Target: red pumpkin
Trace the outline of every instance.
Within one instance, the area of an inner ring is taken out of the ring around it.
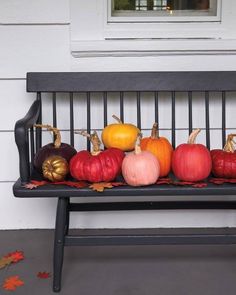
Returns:
[[[136,144],[134,152],[128,154],[123,161],[122,166],[122,173],[125,180],[129,185],[134,186],[141,186],[154,184],[158,180],[160,173],[160,165],[158,160],[151,152],[147,151],[141,151],[140,145]]]
[[[105,182],[112,181],[118,176],[121,171],[121,166],[125,155],[124,152],[117,148],[109,148],[104,151],[100,151],[100,145],[101,143],[96,132],[91,135],[89,135],[83,131],[82,135],[89,137],[93,145],[93,150],[91,153],[85,150],[79,152],[71,159],[70,164],[70,172],[73,177],[78,180],[82,180],[92,182]]]
[[[211,151],[212,163],[212,172],[215,177],[226,178],[236,178],[236,156],[234,144],[235,143],[233,139],[236,135],[236,134],[229,134],[224,148],[223,150],[216,149]]]
[[[205,146],[201,144],[195,144],[196,137],[200,131],[200,129],[196,129],[198,130],[193,131],[189,137],[188,143],[179,145],[173,153],[172,164],[172,169],[176,177],[181,180],[186,181],[199,181],[203,180],[208,177],[211,171],[212,164],[211,157],[209,150]]]

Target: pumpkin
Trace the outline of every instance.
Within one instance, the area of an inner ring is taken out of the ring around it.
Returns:
[[[43,176],[53,182],[60,181],[64,180],[66,176],[69,172],[69,165],[67,161],[62,157],[60,156],[54,155],[49,157],[44,161],[42,166]]]
[[[170,171],[171,167],[171,162],[173,149],[170,143],[167,138],[163,137],[159,137],[159,133],[157,127],[157,123],[154,123],[150,137],[147,137],[142,139],[140,144],[141,148],[141,150],[145,151],[149,151],[155,155],[159,161],[160,165],[160,177],[164,177],[168,175]]]
[[[204,145],[200,144],[195,144],[196,135],[197,136],[201,130],[197,129],[190,134],[189,139],[187,144],[183,144],[179,145],[173,153],[172,162],[172,169],[176,177],[181,180],[186,181],[199,181],[203,180],[208,177],[211,171],[212,164],[211,160],[211,156],[209,151]]]
[[[115,115],[111,116],[118,122],[114,124],[111,124],[105,127],[102,132],[102,141],[105,147],[107,148],[111,148],[111,147],[120,149],[123,151],[130,151],[134,149],[138,134],[140,133],[140,131],[136,126],[132,124],[124,123],[117,117]]]
[[[135,151],[128,154],[123,161],[122,166],[122,173],[126,183],[132,186],[142,186],[154,184],[158,180],[160,173],[160,165],[158,160],[151,152],[147,151],[141,151],[140,145],[136,144]]]
[[[70,162],[70,172],[73,177],[78,180],[82,180],[92,182],[106,182],[114,180],[121,172],[121,166],[125,155],[124,152],[119,149],[115,148],[109,148],[104,151],[100,149],[101,142],[96,132],[90,135],[83,131],[81,134],[88,137],[93,145],[93,149],[91,153],[89,151],[85,150],[79,152],[74,156],[72,158]]]
[[[71,145],[65,143],[61,143],[61,135],[59,129],[56,128],[49,125],[42,125],[36,124],[35,127],[38,128],[45,128],[50,131],[52,131],[55,137],[55,139],[54,143],[51,143],[44,146],[39,149],[34,158],[34,165],[36,169],[40,172],[42,172],[42,165],[45,160],[49,157],[55,155],[63,157],[68,163],[70,160],[77,152]]]
[[[215,177],[226,178],[236,178],[236,156],[235,149],[234,145],[235,143],[233,139],[236,135],[236,134],[229,134],[227,138],[227,140],[223,150],[217,149],[211,151],[212,163],[212,172]]]

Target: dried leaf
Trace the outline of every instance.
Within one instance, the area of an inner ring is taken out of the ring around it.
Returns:
[[[42,272],[38,272],[37,277],[41,279],[46,279],[50,277],[51,277],[51,276],[50,272],[44,272],[46,271]]]
[[[219,185],[226,183],[230,183],[234,184],[236,183],[236,179],[232,179],[218,178],[212,178],[208,181],[211,183]]]
[[[168,178],[162,178],[158,179],[159,180],[155,183],[158,185],[167,184],[172,184],[173,183],[172,179]]]
[[[24,252],[22,251],[18,251],[17,249],[17,251],[9,253],[3,257],[6,258],[11,258],[13,263],[16,263],[24,259]]]
[[[207,183],[205,182],[199,182],[201,183],[197,183],[193,185],[192,186],[192,187],[197,188],[202,188],[207,187]]]
[[[113,187],[112,183],[105,182],[101,182],[99,183],[94,183],[89,186],[89,188],[90,188],[95,191],[102,192],[103,192],[105,188],[111,188]]]
[[[8,290],[12,291],[16,290],[17,287],[25,285],[23,284],[25,283],[21,280],[20,280],[19,276],[14,276],[6,278],[3,284],[3,288],[6,290]]]
[[[111,182],[111,185],[114,187],[123,186],[128,185],[124,182]]]
[[[10,265],[12,263],[14,258],[12,257],[2,257],[0,260],[0,269],[2,269],[8,265]]]
[[[31,182],[24,185],[24,188],[30,189],[31,190],[40,186],[42,186],[46,184],[48,184],[48,182],[46,181],[40,181],[32,180]]]
[[[196,182],[184,181],[174,181],[173,184],[179,186],[194,185],[195,183]]]
[[[56,182],[51,184],[60,185],[66,185],[72,187],[79,188],[83,188],[88,187],[88,183],[84,181],[75,182],[73,181],[64,181],[60,182]]]

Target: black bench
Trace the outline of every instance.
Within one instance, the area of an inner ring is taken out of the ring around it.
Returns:
[[[46,93],[52,93],[53,126],[57,126],[57,93],[67,93],[70,116],[70,143],[74,146],[74,129],[75,123],[74,101],[79,92],[86,96],[87,116],[85,124],[88,134],[91,129],[91,93],[97,92],[101,93],[101,103],[103,107],[103,122],[106,127],[108,120],[108,104],[110,93],[116,92],[119,96],[119,110],[121,119],[124,120],[124,93],[129,92],[134,92],[136,96],[135,100],[137,116],[137,126],[141,129],[141,102],[145,97],[144,92],[153,93],[153,103],[150,107],[150,116],[154,116],[152,120],[158,122],[159,116],[158,109],[160,92],[168,92],[171,112],[170,131],[173,148],[176,144],[176,113],[177,93],[184,92],[187,96],[188,112],[182,115],[188,116],[188,124],[187,128],[190,134],[193,127],[193,93],[198,92],[203,93],[205,105],[205,141],[208,148],[210,148],[211,131],[209,114],[210,110],[209,104],[211,92],[217,92],[220,96],[222,107],[221,129],[222,147],[225,143],[226,133],[226,102],[228,93],[236,91],[236,72],[128,72],[124,73],[27,73],[27,92],[36,92],[36,98],[25,117],[17,122],[15,128],[15,137],[19,152],[20,164],[20,178],[14,185],[13,189],[15,197],[34,198],[49,198],[54,197],[58,198],[54,251],[54,273],[53,290],[59,293],[61,286],[61,274],[62,270],[64,246],[116,245],[190,244],[236,244],[236,234],[221,234],[155,235],[148,234],[144,235],[110,235],[72,236],[68,234],[70,211],[142,210],[191,209],[236,209],[236,191],[236,185],[232,184],[217,185],[210,183],[205,187],[199,188],[188,186],[155,185],[144,187],[138,187],[121,186],[99,193],[87,188],[78,189],[61,185],[57,186],[46,185],[33,190],[26,189],[23,185],[29,182],[32,178],[34,168],[31,163],[35,153],[42,146],[42,133],[40,129],[34,130],[33,124],[42,122],[42,96]],[[96,197],[96,202],[71,203],[71,197]],[[138,201],[135,196],[152,196],[153,201]],[[124,200],[129,196],[134,196],[132,202]],[[100,202],[100,197],[106,197],[107,201]],[[115,200],[115,196],[120,196],[120,201]],[[87,141],[87,149],[90,149],[90,143]]]

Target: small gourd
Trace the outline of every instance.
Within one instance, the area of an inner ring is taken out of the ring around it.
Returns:
[[[170,143],[167,138],[159,136],[158,128],[157,127],[157,123],[154,123],[152,129],[151,136],[142,139],[140,145],[142,150],[145,151],[149,151],[155,155],[159,161],[160,165],[160,177],[164,177],[168,175],[171,169],[171,161],[172,157],[173,149]]]
[[[147,151],[141,151],[140,145],[136,144],[134,152],[127,154],[122,164],[122,173],[126,183],[132,186],[144,186],[154,184],[158,180],[160,173],[160,166],[159,162],[155,156],[151,152]]]
[[[77,132],[89,138],[93,146],[93,149],[91,153],[87,150],[83,150],[79,152],[71,159],[70,164],[70,172],[73,177],[78,180],[82,180],[92,182],[105,182],[112,181],[120,174],[122,162],[125,155],[123,151],[119,149],[115,148],[109,148],[103,151],[100,148],[101,142],[96,132],[92,134],[88,134],[84,131],[80,132]]]
[[[60,156],[55,155],[48,157],[43,163],[42,167],[43,175],[46,179],[48,179],[53,182],[61,181],[65,179],[65,178],[69,172],[69,165],[67,161],[62,157]]]
[[[137,138],[140,131],[135,125],[127,123],[123,123],[119,118],[114,115],[112,116],[117,122],[118,123],[111,124],[105,127],[102,132],[102,141],[105,147],[107,148],[111,148],[111,147],[120,149],[123,151],[130,151],[134,149]]]
[[[36,124],[35,127],[38,128],[45,128],[49,131],[52,131],[55,137],[55,139],[54,143],[50,143],[40,148],[38,152],[36,154],[34,158],[34,165],[37,171],[42,172],[42,167],[43,163],[48,157],[53,156],[60,156],[64,158],[68,163],[72,157],[73,156],[77,153],[75,149],[70,145],[65,143],[61,143],[61,135],[59,129],[56,128],[49,125],[42,125]]]

